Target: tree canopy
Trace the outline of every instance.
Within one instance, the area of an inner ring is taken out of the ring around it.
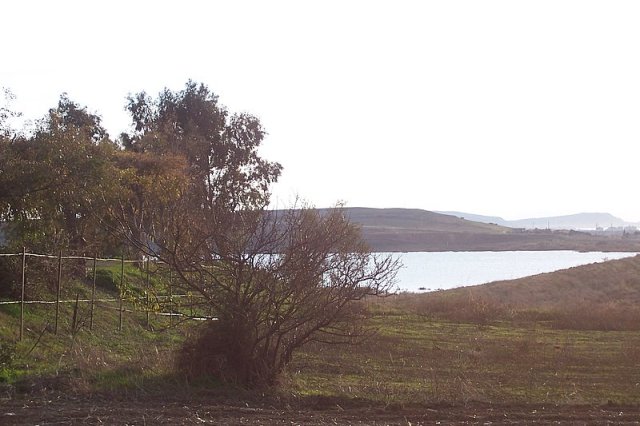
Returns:
[[[2,218],[10,224],[10,240],[14,246],[25,246],[47,252],[64,247],[73,252],[94,249],[104,234],[100,227],[95,213],[100,210],[105,187],[109,185],[113,169],[111,159],[117,148],[110,140],[98,117],[62,95],[56,108],[52,108],[46,117],[38,121],[32,134],[17,134],[2,140],[2,167],[0,171],[0,199],[3,204]]]

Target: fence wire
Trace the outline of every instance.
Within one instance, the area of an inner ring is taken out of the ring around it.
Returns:
[[[30,253],[25,250],[21,253],[0,253],[0,257],[21,257],[20,300],[0,300],[0,306],[13,305],[20,305],[19,340],[23,340],[25,324],[25,306],[42,305],[55,307],[55,316],[53,330],[57,335],[61,316],[60,305],[75,304],[71,327],[76,330],[78,318],[79,304],[89,304],[89,329],[93,331],[94,323],[95,308],[118,310],[118,330],[123,330],[123,314],[144,314],[146,327],[150,327],[151,315],[169,318],[169,326],[173,325],[173,318],[184,318],[200,320],[216,320],[211,316],[194,310],[196,299],[201,299],[188,293],[174,293],[172,272],[164,263],[148,259],[136,259],[78,256],[68,256],[34,253]],[[117,297],[97,297],[96,291],[103,283],[98,286],[98,270],[111,277],[112,291],[117,291]],[[79,281],[91,284],[90,297],[86,295],[88,288],[77,289],[76,298],[62,298],[62,285]],[[37,297],[26,297],[28,287],[30,296],[45,293],[49,295],[55,294],[56,300],[41,300]],[[69,268],[68,264],[63,268],[63,261],[73,261],[80,262]],[[137,265],[134,271],[129,268],[125,271],[125,265]],[[72,280],[74,271],[76,279],[81,276],[80,280]],[[162,288],[157,288],[158,283],[162,283]],[[115,302],[118,306],[112,307]],[[84,297],[79,297],[82,292]],[[183,309],[189,309],[188,313]]]

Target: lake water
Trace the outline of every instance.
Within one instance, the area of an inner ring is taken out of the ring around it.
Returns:
[[[399,272],[397,277],[400,290],[415,292],[444,289],[481,284],[501,280],[514,279],[591,263],[633,256],[637,253],[617,252],[536,251],[508,251],[504,252],[433,252],[393,253],[400,258],[404,266]]]

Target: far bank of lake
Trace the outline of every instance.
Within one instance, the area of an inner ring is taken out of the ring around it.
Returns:
[[[404,266],[398,273],[398,286],[400,290],[413,292],[430,291],[482,284],[495,281],[514,279],[568,268],[586,264],[634,256],[638,253],[624,252],[588,252],[566,251],[476,251],[472,252],[425,252],[391,253],[401,259]]]

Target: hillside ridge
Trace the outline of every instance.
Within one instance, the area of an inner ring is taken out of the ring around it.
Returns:
[[[615,235],[593,235],[583,232],[568,230],[536,229],[530,230],[507,227],[496,224],[469,220],[454,216],[421,209],[346,207],[343,212],[353,222],[361,226],[363,236],[373,250],[381,252],[420,251],[486,251],[543,250],[610,251],[640,251],[640,234]]]
[[[639,227],[640,223],[630,222],[606,212],[585,212],[566,215],[543,217],[535,217],[512,220],[507,220],[499,216],[489,216],[457,211],[439,211],[438,213],[445,214],[474,221],[485,223],[492,223],[507,227],[531,229],[553,229],[580,230],[616,227]]]

